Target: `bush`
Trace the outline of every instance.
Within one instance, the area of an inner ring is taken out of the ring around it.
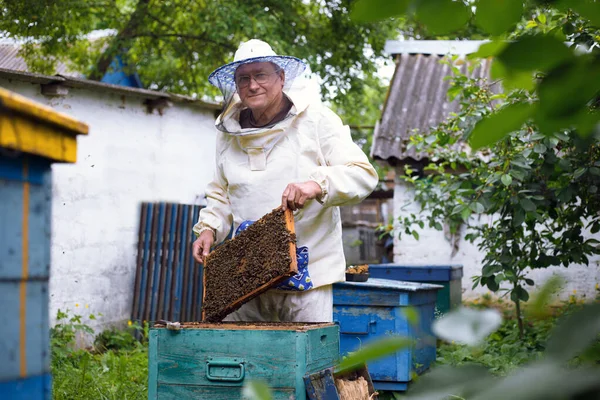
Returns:
[[[75,340],[79,334],[94,334],[93,329],[83,322],[80,315],[69,316],[68,312],[58,310],[57,323],[51,330],[51,369],[53,377],[53,400],[94,399],[110,399],[119,400],[147,398],[148,355],[147,346],[147,324],[144,329],[136,325],[131,325],[129,329],[122,331],[115,329],[106,330],[97,336],[94,342],[96,347],[88,349],[77,348]],[[132,334],[137,331],[143,333],[141,342],[136,340]],[[96,319],[92,314],[89,319]]]

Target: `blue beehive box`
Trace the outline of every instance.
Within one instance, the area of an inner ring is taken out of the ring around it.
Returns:
[[[0,303],[2,310],[0,317],[0,400],[40,400],[51,399],[51,390],[48,306],[48,285],[50,270],[52,175],[51,164],[58,162],[75,162],[77,150],[76,134],[87,134],[87,125],[24,97],[0,88]]]
[[[223,400],[241,399],[243,386],[247,381],[262,380],[272,389],[273,399],[290,399],[303,400],[307,398],[304,377],[333,366],[339,358],[339,326],[329,323],[322,324],[228,323],[214,324],[186,324],[179,332],[157,327],[150,329],[149,352],[149,399],[200,399]]]
[[[437,292],[443,286],[437,285],[372,278],[365,282],[347,282],[335,284],[333,288],[334,320],[340,324],[340,350],[342,355],[358,350],[362,345],[389,335],[399,335],[415,339],[415,344],[412,348],[403,350],[391,356],[369,363],[368,367],[375,389],[382,390],[406,390],[408,382],[411,380],[413,371],[420,373],[429,368],[436,356],[436,347],[431,332],[431,327],[434,317],[434,311]],[[419,326],[413,327],[409,323],[403,310],[410,306],[417,311],[419,318]]]
[[[373,264],[369,265],[369,272],[371,277],[376,278],[425,283],[437,284],[444,286],[438,291],[436,305],[437,311],[443,314],[460,305],[462,301],[462,285],[463,269],[462,265],[402,265],[390,263],[386,264]]]

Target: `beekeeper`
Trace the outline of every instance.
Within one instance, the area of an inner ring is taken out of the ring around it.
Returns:
[[[200,213],[199,220],[193,229],[198,238],[193,245],[194,258],[201,263],[213,245],[225,240],[233,223],[236,233],[280,205],[294,211],[298,253],[299,274],[247,303],[225,319],[236,321],[332,322],[333,305],[332,284],[345,280],[345,262],[339,206],[358,203],[371,193],[378,181],[378,175],[360,148],[352,141],[349,129],[335,113],[318,101],[309,101],[303,90],[294,89],[293,82],[305,69],[306,65],[298,58],[277,55],[267,43],[254,39],[241,44],[234,56],[234,61],[215,70],[209,77],[209,81],[223,92],[225,103],[224,111],[217,119],[216,172],[206,191],[207,205]]]

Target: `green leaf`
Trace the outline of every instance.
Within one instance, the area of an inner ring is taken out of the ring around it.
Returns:
[[[391,355],[397,352],[413,345],[413,340],[405,337],[397,336],[388,336],[365,345],[360,350],[351,353],[340,362],[336,367],[336,373],[354,370],[360,368],[367,363],[386,356]]]
[[[578,112],[581,108],[586,107],[589,102],[597,96],[600,89],[600,62],[593,62],[586,58],[580,57],[576,62],[564,65],[554,69],[542,80],[538,87],[538,93],[540,101],[540,111],[547,115],[557,117],[568,116]]]
[[[358,0],[355,4],[350,14],[351,19],[357,22],[371,22],[405,14],[407,10],[410,0]]]
[[[526,218],[525,212],[522,208],[518,208],[515,213],[513,217],[512,223],[514,227],[518,227],[519,226],[525,221],[525,216]]]
[[[469,143],[473,149],[478,149],[492,144],[501,139],[509,133],[518,130],[530,117],[534,111],[534,106],[530,104],[517,103],[504,107],[497,112],[484,118],[476,124],[469,138]]]
[[[567,361],[580,353],[592,344],[600,333],[600,303],[586,305],[580,310],[572,314],[559,323],[557,327],[552,333],[547,345],[546,355],[553,358],[563,361]]]
[[[575,171],[573,176],[574,176],[575,179],[577,179],[583,175],[587,170],[587,168],[583,167],[584,168],[580,168]]]
[[[492,35],[499,35],[507,31],[520,21],[523,11],[523,0],[479,0],[476,4],[475,24],[483,30]]]
[[[520,89],[531,91],[535,88],[535,82],[533,74],[531,71],[519,71],[511,69],[512,70],[507,69],[502,62],[497,59],[492,63],[490,73],[493,80],[502,80],[502,86],[508,91]]]
[[[244,385],[243,392],[244,398],[251,400],[271,400],[273,397],[271,391],[266,383],[262,381],[249,381]]]
[[[470,209],[468,208],[464,208],[461,213],[461,217],[465,223],[469,221],[468,220],[472,213]]]
[[[418,231],[417,233],[414,229],[412,232],[412,236],[417,240],[419,240],[420,236],[419,237]]]
[[[451,213],[451,215],[453,215],[461,213],[466,207],[465,205],[461,204],[459,204],[454,207]]]
[[[425,25],[429,32],[439,35],[450,33],[462,29],[466,25],[470,18],[471,14],[470,10],[462,1],[442,0],[417,0],[416,9],[416,19]]]
[[[574,129],[577,135],[584,138],[590,136],[595,130],[600,122],[600,112],[589,112],[587,107],[583,107],[575,113],[564,117],[554,115],[541,112],[539,106],[534,114],[534,120],[540,131],[547,135],[551,135],[566,129]]]
[[[405,316],[410,325],[414,326],[412,327],[417,327],[419,324],[419,314],[416,308],[412,307],[413,306],[409,306],[407,307],[403,307],[402,310],[403,315]]]
[[[519,201],[521,206],[525,211],[530,212],[535,211],[537,207],[536,206],[529,198],[524,198]]]
[[[533,318],[543,318],[553,311],[549,307],[555,296],[564,284],[564,280],[560,276],[554,275],[546,281],[539,290],[535,292],[532,300],[526,310],[527,315]]]
[[[485,210],[484,206],[480,203],[478,202],[474,202],[470,204],[469,207],[473,212],[478,213],[483,213]]]
[[[520,286],[518,286],[512,290],[511,295],[511,299],[513,302],[522,301],[526,302],[529,298],[529,294],[528,293],[525,289]]]
[[[502,266],[497,264],[493,264],[495,265],[487,265],[482,268],[482,276],[487,277],[488,277],[498,272],[502,271]]]
[[[541,35],[525,36],[509,44],[498,56],[498,58],[508,70],[529,71],[547,71],[556,66],[574,57],[572,51],[562,42],[554,37]]]
[[[512,182],[512,178],[510,175],[506,174],[505,174],[501,176],[501,181],[505,186],[509,187]]]
[[[493,292],[497,292],[499,290],[500,286],[498,280],[497,282],[494,275],[493,275],[487,279],[486,282],[487,287]]]
[[[538,21],[543,24],[546,24],[547,19],[546,18],[545,14],[539,14],[537,17]]]
[[[497,40],[495,41],[487,42],[480,45],[477,51],[467,56],[471,59],[476,58],[483,58],[494,57],[501,53],[504,49],[510,42],[503,40]]]
[[[537,22],[533,20],[529,20],[526,24],[525,28],[527,29],[531,29],[537,27],[538,25],[538,23]]]
[[[560,8],[566,9],[570,8],[576,12],[582,17],[589,20],[592,24],[596,26],[600,26],[600,8],[597,1],[593,0],[564,0],[558,3]]]

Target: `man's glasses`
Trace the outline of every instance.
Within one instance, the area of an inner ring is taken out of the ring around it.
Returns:
[[[245,88],[249,86],[251,82],[251,79],[253,79],[260,85],[268,83],[272,75],[277,73],[282,70],[279,69],[271,73],[261,72],[256,74],[250,75],[243,75],[236,77],[235,81],[238,88]]]

